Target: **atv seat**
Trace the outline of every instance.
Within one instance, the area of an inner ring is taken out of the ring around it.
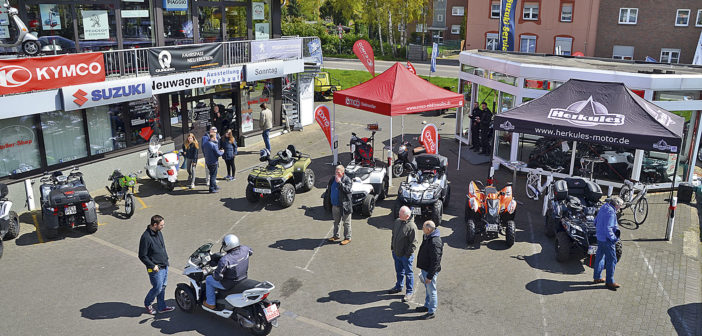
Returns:
[[[247,290],[253,288],[260,287],[264,284],[260,281],[255,280],[247,278],[241,281],[240,281],[230,288],[225,290],[218,290],[218,296],[225,297],[232,294],[238,294],[242,293]]]
[[[436,154],[422,154],[414,156],[413,161],[413,166],[419,171],[424,171],[435,170],[438,172],[443,173],[446,169],[448,164],[448,160],[446,157]]]
[[[287,146],[287,150],[290,151],[291,155],[296,158],[300,158],[301,157],[301,153],[300,152],[296,150],[295,146],[291,144]]]
[[[586,206],[591,206],[597,203],[602,196],[602,191],[599,185],[591,181],[580,178],[567,178],[563,180],[556,181],[554,194],[557,200],[562,201],[568,200],[570,196],[576,197],[580,199],[582,204]]]
[[[352,171],[351,170],[347,170],[345,171],[345,175],[346,175],[353,180],[353,179],[357,177],[363,180],[367,179],[369,175],[373,172],[374,169],[370,167],[360,167]]]

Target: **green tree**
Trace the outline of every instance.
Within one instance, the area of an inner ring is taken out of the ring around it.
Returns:
[[[286,8],[287,8],[287,17],[290,18],[298,18],[302,17],[302,14],[300,4],[298,0],[290,0],[290,1]]]

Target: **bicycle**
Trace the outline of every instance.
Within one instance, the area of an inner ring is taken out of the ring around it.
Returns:
[[[528,198],[538,201],[540,195],[546,191],[546,196],[544,199],[542,210],[542,215],[545,216],[547,211],[549,198],[553,197],[552,193],[552,189],[554,181],[553,176],[554,173],[560,172],[565,168],[561,167],[555,167],[546,166],[550,173],[546,177],[545,184],[541,184],[541,177],[545,173],[543,169],[539,168],[534,171],[527,172],[526,193]]]
[[[642,224],[646,219],[648,214],[648,202],[646,196],[648,188],[647,184],[640,183],[639,181],[631,180],[624,180],[624,185],[620,190],[619,195],[625,203],[619,210],[618,215],[619,217],[626,208],[631,208],[634,215],[634,222],[638,225]],[[639,193],[636,193],[637,189]]]

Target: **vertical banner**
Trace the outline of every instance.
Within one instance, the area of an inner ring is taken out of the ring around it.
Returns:
[[[436,72],[436,59],[438,55],[438,45],[437,43],[433,43],[432,47],[431,62],[430,67],[430,71],[431,73]]]
[[[702,33],[701,31],[700,36],[700,37],[697,43],[696,49],[692,63],[694,65],[702,65]]]
[[[421,136],[421,141],[425,148],[427,154],[438,154],[438,134],[436,126],[433,124],[428,124],[422,129]]]
[[[358,58],[364,65],[369,72],[375,77],[375,70],[374,55],[372,47],[368,41],[364,40],[359,40],[354,43],[353,50],[355,54]]]
[[[411,72],[416,75],[416,70],[413,65],[412,65],[410,61],[407,61],[407,69]]]
[[[515,41],[515,13],[517,4],[517,0],[502,0],[500,22],[500,50],[505,51],[514,51]]]
[[[314,114],[315,119],[321,128],[325,135],[329,143],[330,147],[332,147],[331,134],[331,128],[330,113],[328,108],[324,105],[320,105],[315,109]]]

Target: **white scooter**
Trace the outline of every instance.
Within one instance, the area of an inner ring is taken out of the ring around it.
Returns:
[[[40,51],[40,45],[37,37],[29,32],[27,27],[19,17],[18,10],[15,8],[10,6],[9,0],[5,0],[2,6],[7,9],[8,15],[10,18],[10,22],[5,23],[5,32],[9,34],[9,26],[14,24],[17,31],[17,36],[15,41],[11,41],[11,43],[0,43],[0,47],[7,48],[12,48],[21,47],[21,51],[28,56],[36,56]]]
[[[250,330],[253,335],[268,335],[274,327],[278,327],[279,310],[280,302],[275,300],[269,302],[267,298],[275,286],[267,281],[261,282],[250,279],[243,280],[228,290],[218,290],[216,302],[217,310],[213,310],[201,305],[205,299],[205,278],[214,271],[219,260],[225,253],[211,253],[212,243],[207,243],[200,247],[191,255],[185,268],[183,274],[189,278],[189,284],[179,283],[175,291],[175,299],[178,306],[183,312],[192,313],[198,305],[204,310],[224,318],[232,318],[242,327]]]
[[[7,199],[8,193],[8,187],[4,184],[0,183],[0,257],[2,257],[3,251],[3,240],[8,240],[16,238],[19,233],[19,223],[18,216],[15,212],[11,210],[13,203]]]
[[[151,137],[149,144],[147,162],[145,169],[147,176],[158,181],[169,191],[173,190],[177,181],[177,177],[178,173],[177,168],[179,164],[179,159],[177,153],[163,153],[159,151],[161,146],[160,135],[155,135]]]

